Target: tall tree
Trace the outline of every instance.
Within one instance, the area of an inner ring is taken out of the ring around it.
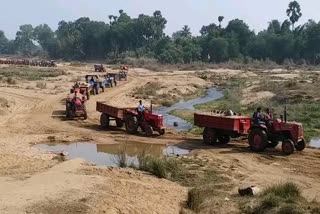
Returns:
[[[9,42],[5,35],[3,31],[0,30],[0,54],[6,54],[8,51],[8,42]]]
[[[267,30],[269,33],[280,34],[281,34],[281,23],[277,20],[271,20],[273,21],[269,22],[269,25]]]
[[[51,57],[55,57],[57,56],[58,48],[58,42],[55,37],[55,34],[47,24],[42,24],[44,25],[40,25],[34,28],[34,33],[33,31],[34,37],[34,38],[40,45]]]
[[[224,16],[220,16],[218,17],[219,25],[220,30],[221,28],[222,25],[221,24],[224,19]]]
[[[31,55],[36,48],[36,47],[33,42],[34,40],[33,28],[32,25],[24,25],[20,26],[19,30],[16,34],[16,37],[15,42],[17,46],[18,51],[25,55]]]
[[[287,16],[288,16],[292,24],[292,30],[294,30],[294,25],[300,18],[302,16],[300,4],[296,1],[292,1],[291,3],[290,1],[288,8],[286,12],[287,12]]]
[[[184,25],[182,29],[181,30],[174,33],[173,34],[173,39],[175,39],[175,40],[179,38],[191,38],[192,36],[192,34],[188,25]]]

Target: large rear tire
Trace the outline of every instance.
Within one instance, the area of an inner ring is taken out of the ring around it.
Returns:
[[[289,139],[285,139],[282,144],[282,150],[285,155],[290,155],[294,153],[294,149],[295,149],[293,141]]]
[[[138,120],[136,116],[132,115],[127,115],[125,120],[125,124],[127,132],[131,134],[135,134],[137,132],[138,128]]]
[[[203,139],[205,144],[209,145],[213,145],[217,143],[217,136],[215,131],[214,130],[214,129],[209,128],[205,128],[203,134]]]
[[[147,137],[151,137],[153,134],[153,130],[152,126],[148,125],[146,125],[145,128],[145,133]]]
[[[101,113],[100,119],[100,123],[103,128],[108,128],[109,127],[110,119],[108,115],[104,113],[102,115]]]
[[[250,147],[251,150],[255,152],[262,152],[267,148],[268,140],[267,135],[265,131],[261,129],[254,129],[250,131],[248,138],[249,143]]]
[[[297,142],[297,144],[295,146],[296,150],[299,151],[303,151],[305,149],[306,145],[305,141],[303,138],[301,141]]]

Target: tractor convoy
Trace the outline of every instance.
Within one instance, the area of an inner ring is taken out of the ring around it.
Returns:
[[[57,67],[56,62],[53,60],[46,61],[44,60],[36,60],[18,59],[0,59],[0,64],[15,65],[35,66],[42,67]]]
[[[292,154],[295,150],[302,151],[306,146],[303,136],[303,127],[301,123],[287,121],[286,108],[283,116],[279,119],[269,120],[258,124],[254,122],[254,119],[248,116],[242,116],[220,111],[212,111],[208,113],[194,113],[194,125],[203,128],[203,139],[204,143],[209,145],[228,144],[232,138],[237,138],[241,136],[247,137],[250,149],[255,152],[262,152],[268,148],[275,148],[281,141],[282,145],[282,150],[284,154],[288,155]],[[115,126],[119,128],[125,127],[128,134],[136,134],[142,132],[148,137],[153,136],[155,132],[161,135],[165,135],[165,128],[163,124],[163,116],[159,114],[154,113],[152,109],[152,103],[150,109],[146,108],[141,113],[137,107],[119,107],[111,105],[107,102],[97,102],[96,103],[96,111],[100,112],[100,124],[102,128],[106,129],[110,127],[110,122],[115,120]],[[105,92],[107,87],[111,88],[117,86],[117,82],[123,80],[127,80],[128,70],[128,66],[121,66],[119,73],[89,74],[84,77],[85,83],[76,82],[70,91],[73,95],[73,98],[66,98],[66,116],[69,120],[75,117],[82,117],[87,120],[87,114],[85,106],[85,102],[90,99],[90,96]],[[105,72],[104,65],[93,65],[96,72]]]
[[[66,119],[72,119],[76,117],[82,117],[85,121],[87,118],[87,114],[85,106],[85,101],[90,100],[90,96],[105,92],[107,87],[111,88],[117,85],[117,81],[121,80],[120,75],[124,73],[121,65],[119,73],[108,73],[100,75],[94,74],[89,74],[84,76],[84,82],[75,82],[71,89],[70,88],[70,93],[66,100]],[[125,75],[127,76],[128,72],[128,67],[126,67]],[[96,64],[94,68],[96,72]],[[103,65],[99,66],[104,68]],[[125,80],[127,80],[126,76]]]

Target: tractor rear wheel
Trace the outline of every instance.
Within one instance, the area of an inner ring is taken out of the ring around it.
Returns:
[[[212,145],[216,144],[217,140],[216,132],[213,129],[209,128],[205,128],[203,133],[203,137],[204,143],[208,145]]]
[[[295,146],[296,150],[299,151],[303,151],[305,149],[306,145],[304,138],[303,140],[302,140],[298,142],[297,143]]]
[[[109,127],[110,119],[108,115],[104,113],[102,115],[101,113],[100,119],[100,123],[103,128],[108,128]]]
[[[165,129],[161,129],[160,131],[159,129],[159,134],[162,135],[166,134],[165,133]]]
[[[148,125],[146,125],[145,128],[145,133],[147,137],[151,137],[153,134],[153,130],[152,126]]]
[[[230,142],[231,138],[231,137],[227,135],[222,135],[224,136],[219,136],[218,139],[219,143],[224,144],[228,144]]]
[[[267,135],[265,131],[261,129],[254,129],[250,131],[248,138],[249,143],[250,147],[251,150],[255,152],[262,152],[266,149],[268,142],[268,140]]]
[[[128,133],[133,134],[137,132],[138,128],[138,120],[136,116],[132,115],[127,115],[125,121],[126,129]]]
[[[122,128],[124,125],[124,123],[121,119],[117,118],[116,121],[116,126],[120,128]]]
[[[289,155],[293,154],[295,148],[294,145],[293,141],[289,139],[285,139],[282,143],[282,150],[284,154]]]

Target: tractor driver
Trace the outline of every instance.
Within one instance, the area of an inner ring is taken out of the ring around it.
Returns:
[[[143,118],[143,113],[145,109],[144,105],[142,104],[142,100],[140,100],[139,103],[137,110],[138,112],[140,122]]]
[[[252,120],[253,118],[253,123],[257,125],[263,124],[264,122],[264,118],[261,112],[261,107],[258,107],[256,111],[257,112],[254,112],[253,116]]]
[[[94,82],[94,77],[92,77],[89,82],[90,85],[94,85],[95,81]]]

